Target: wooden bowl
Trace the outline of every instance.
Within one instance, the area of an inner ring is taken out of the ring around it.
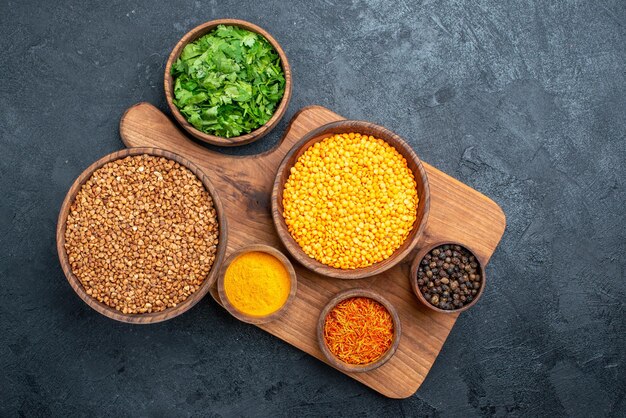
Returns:
[[[379,294],[369,289],[354,288],[341,292],[334,296],[322,310],[319,317],[317,327],[317,337],[319,346],[329,363],[336,368],[348,372],[365,372],[373,370],[381,366],[393,356],[399,344],[401,336],[401,323],[397,312],[393,305],[386,299]],[[354,297],[364,297],[372,299],[383,305],[391,315],[394,327],[393,337],[391,346],[385,354],[377,360],[371,363],[363,365],[356,365],[347,363],[337,358],[326,345],[324,335],[324,328],[326,317],[335,306],[342,301]]]
[[[261,138],[271,131],[279,121],[283,117],[291,97],[292,83],[291,70],[286,56],[283,50],[276,40],[267,32],[261,28],[247,21],[234,19],[220,19],[207,22],[196,27],[184,35],[171,52],[166,64],[164,78],[164,85],[166,100],[171,111],[178,123],[193,137],[210,144],[220,146],[238,146],[253,142]],[[192,126],[173,103],[174,91],[174,80],[171,74],[171,68],[186,45],[214,30],[219,25],[237,26],[263,36],[272,45],[279,55],[285,78],[285,89],[283,97],[270,120],[252,132],[235,137],[228,138],[216,136],[204,133]]]
[[[402,138],[385,128],[365,121],[358,121],[344,120],[330,123],[313,130],[304,136],[285,156],[278,169],[272,192],[272,215],[277,232],[284,245],[293,257],[304,266],[317,273],[331,277],[342,279],[358,279],[372,276],[385,271],[399,263],[413,250],[425,228],[429,213],[430,199],[428,178],[420,160],[412,149]],[[302,154],[312,145],[334,134],[351,132],[365,134],[379,138],[391,145],[407,160],[408,166],[412,171],[416,182],[419,200],[417,210],[417,216],[412,230],[402,245],[388,258],[370,266],[351,270],[335,268],[324,264],[307,255],[291,235],[289,231],[283,216],[283,194],[284,186],[289,176],[291,168]]]
[[[219,296],[223,305],[231,315],[244,322],[254,324],[260,324],[273,321],[283,316],[291,302],[295,297],[297,290],[297,277],[294,269],[291,263],[283,253],[268,245],[256,244],[237,250],[228,257],[222,266],[217,283]],[[224,278],[226,271],[232,262],[239,256],[249,252],[263,252],[273,256],[280,261],[287,270],[289,274],[291,283],[291,287],[289,295],[283,306],[275,312],[265,316],[253,316],[240,311],[231,304],[226,294],[224,287]]]
[[[433,311],[448,314],[459,313],[465,311],[475,305],[484,292],[486,281],[486,277],[484,267],[485,263],[469,248],[463,244],[455,242],[444,241],[423,248],[418,252],[411,265],[410,282],[414,292],[417,297],[422,304]],[[481,286],[474,298],[470,303],[458,309],[447,310],[436,307],[429,302],[423,295],[417,283],[417,274],[419,266],[424,256],[434,249],[443,245],[457,245],[462,247],[472,254],[477,259],[478,269],[482,279]]]
[[[61,266],[70,285],[84,302],[101,314],[118,321],[136,324],[144,324],[160,322],[173,318],[187,311],[202,299],[207,293],[216,280],[218,271],[224,257],[227,245],[228,232],[227,223],[222,204],[214,187],[207,176],[194,164],[179,155],[157,148],[140,147],[126,149],[106,155],[89,166],[74,182],[69,190],[61,207],[56,230],[57,249]],[[219,230],[219,240],[215,259],[208,276],[201,285],[199,289],[193,293],[184,301],[175,307],[166,309],[160,312],[137,314],[125,314],[89,296],[79,279],[73,274],[65,247],[65,234],[70,207],[83,184],[92,177],[93,172],[109,162],[130,156],[145,154],[166,158],[177,162],[191,171],[199,178],[212,198],[217,217]]]

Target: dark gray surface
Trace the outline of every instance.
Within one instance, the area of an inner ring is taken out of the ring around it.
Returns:
[[[623,1],[473,1],[271,2],[214,1],[210,2],[104,2],[93,1],[5,2],[0,3],[1,92],[0,97],[0,416],[134,415],[139,416],[217,415],[468,416],[478,415],[624,416],[626,409],[625,273],[626,49],[626,6]],[[388,400],[257,328],[237,322],[208,297],[188,313],[166,323],[149,326],[124,325],[102,317],[79,300],[65,280],[57,260],[54,233],[59,206],[74,177],[99,157],[121,148],[117,122],[127,106],[146,100],[165,110],[161,76],[169,50],[186,31],[205,20],[234,16],[257,23],[275,36],[287,52],[294,74],[294,95],[284,120],[264,141],[234,152],[254,153],[277,142],[291,116],[304,105],[322,104],[345,116],[381,123],[405,137],[423,159],[496,200],[508,215],[508,229],[488,268],[489,283],[483,299],[475,308],[462,315],[420,391],[405,401]]]

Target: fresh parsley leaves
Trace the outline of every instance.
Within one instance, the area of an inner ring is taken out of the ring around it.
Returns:
[[[285,79],[278,54],[269,42],[262,36],[238,27],[220,25],[216,29],[185,47],[171,69],[171,74],[175,80],[174,89],[174,103],[180,111],[195,128],[205,133],[227,138],[241,135],[251,132],[267,122],[273,115],[285,91]]]

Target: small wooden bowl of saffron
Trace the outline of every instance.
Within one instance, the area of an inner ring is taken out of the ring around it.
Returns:
[[[238,146],[254,142],[269,133],[278,123],[284,115],[291,97],[292,87],[292,80],[291,69],[284,51],[278,42],[266,31],[258,26],[244,20],[232,19],[220,19],[206,22],[192,29],[184,35],[176,45],[170,54],[166,64],[164,78],[164,88],[167,103],[175,119],[186,132],[197,139],[209,144],[219,146]],[[205,133],[192,126],[173,102],[175,81],[171,73],[171,69],[187,44],[191,43],[216,29],[219,25],[236,26],[257,34],[266,39],[276,51],[280,58],[281,64],[285,79],[285,88],[283,96],[270,119],[264,124],[252,131],[239,136],[227,138]]]
[[[294,269],[288,258],[281,252],[274,248],[267,245],[255,244],[240,249],[231,254],[222,265],[217,284],[220,299],[225,309],[234,317],[244,322],[254,324],[261,324],[270,322],[278,319],[283,316],[289,306],[295,297],[297,290],[297,277]],[[288,273],[290,282],[290,290],[286,300],[278,309],[269,314],[261,316],[254,315],[244,312],[236,307],[229,299],[225,287],[225,279],[226,273],[230,265],[240,256],[254,252],[259,252],[267,254],[279,261]]]
[[[400,341],[401,335],[401,323],[397,311],[390,302],[379,294],[369,289],[365,289],[356,288],[340,292],[331,299],[321,312],[319,318],[317,326],[317,337],[319,346],[329,364],[336,368],[346,372],[366,372],[371,371],[385,364],[395,353]],[[338,358],[327,345],[325,335],[325,327],[327,318],[334,308],[342,302],[352,298],[365,298],[370,299],[378,303],[384,307],[391,317],[393,325],[393,332],[391,344],[387,351],[374,361],[364,364],[354,364],[348,363]]]

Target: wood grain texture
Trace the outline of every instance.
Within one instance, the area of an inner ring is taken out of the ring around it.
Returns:
[[[147,324],[165,321],[186,312],[204,297],[215,283],[220,266],[225,256],[228,238],[228,227],[224,209],[215,188],[207,176],[197,166],[181,156],[169,151],[152,147],[137,147],[118,151],[104,156],[85,169],[72,185],[65,197],[58,217],[56,234],[57,250],[61,266],[69,283],[73,289],[84,302],[98,312],[112,319],[123,322],[138,324]],[[107,163],[129,156],[145,154],[166,158],[177,162],[194,173],[202,183],[211,196],[217,215],[219,231],[219,240],[215,260],[207,277],[198,290],[190,295],[187,299],[175,307],[166,309],[160,312],[140,314],[125,314],[95,299],[88,294],[80,281],[72,271],[65,246],[65,234],[67,227],[67,220],[71,206],[84,183],[90,179],[93,173]]]
[[[326,361],[334,367],[342,371],[350,373],[361,373],[368,372],[380,367],[393,357],[401,340],[402,328],[398,313],[394,306],[385,297],[371,289],[359,288],[353,288],[341,292],[333,297],[322,310],[319,316],[316,332],[319,348],[326,357]],[[392,318],[393,324],[393,331],[392,344],[385,354],[377,360],[368,364],[360,365],[349,364],[340,360],[331,352],[326,343],[324,337],[324,329],[327,316],[336,305],[348,298],[363,297],[375,300],[386,308]]]
[[[425,229],[429,213],[430,201],[430,194],[428,180],[424,167],[416,154],[406,142],[396,134],[385,128],[366,121],[341,120],[324,125],[308,133],[291,148],[279,166],[272,190],[272,216],[278,234],[283,244],[295,259],[310,270],[325,276],[343,279],[357,279],[374,276],[391,268],[407,257],[415,248]],[[413,228],[401,246],[388,258],[382,261],[366,267],[350,270],[344,270],[325,265],[307,255],[291,235],[284,218],[283,193],[285,184],[289,177],[291,168],[308,148],[334,134],[356,132],[384,140],[391,145],[406,159],[408,168],[412,171],[416,182],[419,199],[415,220]]]
[[[259,324],[268,323],[282,318],[288,310],[289,306],[293,301],[297,293],[297,276],[294,268],[290,261],[284,254],[273,247],[262,244],[255,244],[235,251],[229,255],[222,265],[217,281],[217,289],[222,306],[232,315],[241,321],[253,324]],[[263,252],[273,256],[282,263],[289,275],[290,281],[290,291],[287,299],[281,308],[270,314],[262,317],[250,315],[240,311],[234,306],[230,302],[227,297],[224,285],[224,277],[227,269],[234,260],[241,255],[250,252]]]
[[[412,259],[410,254],[404,262],[374,277],[355,280],[338,280],[316,274],[299,265],[294,265],[298,278],[298,293],[282,321],[259,325],[259,327],[319,359],[325,361],[316,339],[316,326],[320,312],[336,293],[352,288],[369,288],[382,294],[396,307],[402,324],[402,337],[395,355],[381,367],[370,372],[346,374],[388,397],[403,398],[410,396],[417,390],[427,375],[459,314],[445,314],[434,312],[423,306],[413,293],[408,276]],[[268,244],[284,250],[273,225],[270,207],[270,198],[273,182],[279,163],[294,144],[310,131],[323,125],[344,118],[321,106],[305,107],[294,116],[280,144],[272,150],[255,156],[230,156],[210,151],[186,137],[163,113],[150,104],[140,103],[130,108],[123,116],[120,125],[120,134],[126,146],[149,146],[172,150],[196,163],[211,179],[218,189],[230,227],[227,254],[254,243]],[[485,196],[424,162],[430,185],[430,213],[425,230],[415,250],[446,240],[469,246],[487,264],[505,229],[505,217],[499,206]],[[219,303],[219,297],[214,287],[210,293]]]
[[[167,60],[164,75],[164,88],[167,103],[177,122],[192,136],[207,143],[220,146],[239,146],[253,142],[261,138],[274,128],[283,117],[291,97],[292,85],[291,69],[284,51],[278,42],[266,31],[258,26],[244,20],[232,19],[219,19],[204,23],[194,28],[184,35],[174,47]],[[171,74],[171,67],[178,58],[186,45],[214,30],[219,25],[237,26],[263,36],[272,45],[279,55],[285,79],[285,90],[282,98],[272,117],[266,123],[250,133],[230,138],[226,138],[204,133],[192,126],[173,103],[174,91],[174,80]]]

